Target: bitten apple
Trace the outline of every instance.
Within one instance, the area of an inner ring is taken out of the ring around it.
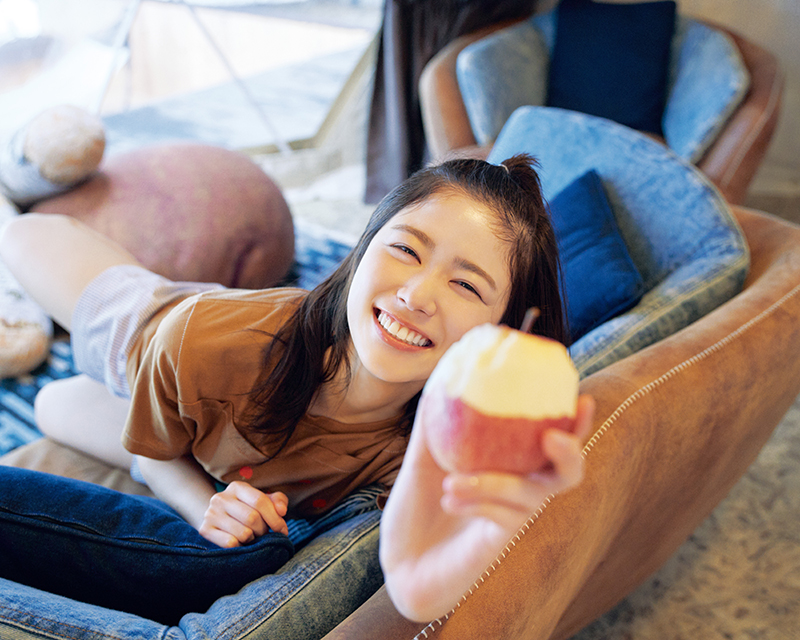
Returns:
[[[423,420],[429,448],[437,464],[446,471],[468,473],[491,470],[525,475],[540,470],[548,463],[541,448],[542,433],[552,427],[571,432],[575,422],[579,375],[565,347],[556,341],[505,327],[486,324],[472,329],[450,348],[435,368],[423,391],[417,418]]]

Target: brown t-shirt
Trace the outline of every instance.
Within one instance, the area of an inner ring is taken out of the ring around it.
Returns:
[[[378,482],[390,488],[397,475],[408,440],[399,431],[396,418],[376,423],[350,424],[307,414],[299,423],[285,447],[271,460],[243,436],[240,428],[251,406],[249,397],[263,369],[263,350],[306,293],[297,289],[275,289],[264,291],[223,290],[201,294],[164,308],[149,322],[130,354],[127,373],[131,383],[131,408],[123,436],[123,445],[134,454],[164,460],[191,454],[212,477],[224,483],[244,479],[262,491],[284,491],[289,499],[289,516],[312,516],[327,511],[358,487]]]

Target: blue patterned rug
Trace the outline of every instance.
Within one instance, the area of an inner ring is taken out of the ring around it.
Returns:
[[[33,415],[33,401],[40,388],[52,380],[69,377],[75,374],[70,346],[66,339],[57,339],[53,344],[48,360],[28,376],[0,380],[0,456],[41,436],[35,425]],[[285,284],[308,289],[312,288],[331,272],[348,253],[350,246],[346,241],[332,238],[329,232],[323,228],[303,223],[296,223],[296,249],[295,262]]]

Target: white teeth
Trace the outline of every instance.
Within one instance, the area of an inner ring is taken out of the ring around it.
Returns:
[[[431,342],[423,336],[401,325],[396,321],[392,320],[389,316],[380,311],[378,318],[379,322],[391,335],[404,342],[417,346],[427,346]]]

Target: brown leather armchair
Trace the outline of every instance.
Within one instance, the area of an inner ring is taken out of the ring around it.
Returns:
[[[596,433],[586,446],[587,478],[579,488],[556,498],[540,512],[477,581],[474,589],[447,618],[424,626],[406,621],[395,611],[383,588],[333,631],[324,640],[411,639],[422,630],[421,638],[559,640],[568,638],[614,606],[666,562],[744,474],[800,392],[800,227],[760,212],[734,208],[751,250],[751,268],[743,291],[704,318],[664,340],[585,378],[580,389],[597,399]]]
[[[732,204],[743,204],[748,187],[765,155],[779,116],[783,86],[783,76],[775,56],[765,49],[724,27],[704,21],[728,34],[737,46],[750,76],[750,85],[747,93],[716,139],[697,164]],[[427,145],[433,159],[453,155],[465,155],[485,157],[490,147],[478,147],[469,120],[456,77],[456,61],[459,53],[470,44],[515,22],[506,22],[487,27],[456,39],[445,47],[426,65],[420,80],[420,100]]]
[[[449,617],[424,626],[399,616],[383,588],[325,636],[325,640],[410,640],[416,636],[463,640],[564,640],[603,614],[659,569],[717,506],[746,471],[800,392],[800,227],[751,209],[733,208],[750,248],[751,267],[743,290],[721,307],[673,335],[583,379],[581,390],[597,400],[596,431],[586,447],[587,476],[583,485],[547,503],[485,573],[476,577],[476,585]],[[147,492],[127,474],[48,440],[40,440],[4,456],[1,463],[38,469],[102,484],[133,493]]]

